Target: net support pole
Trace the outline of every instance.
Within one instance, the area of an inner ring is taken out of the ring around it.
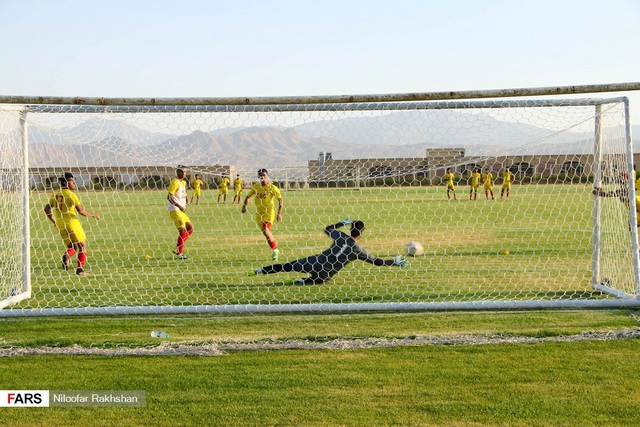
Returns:
[[[631,244],[633,257],[634,269],[635,294],[636,298],[640,299],[640,266],[638,238],[638,227],[634,226],[638,223],[638,219],[636,207],[636,198],[632,196],[635,195],[635,181],[634,172],[634,157],[631,132],[629,102],[627,98],[623,98],[625,122],[625,132],[627,155],[628,163],[627,168],[629,177],[633,177],[634,179],[629,179],[627,183],[628,184],[630,215]]]
[[[23,205],[23,222],[22,226],[23,230],[23,246],[22,251],[23,279],[22,284],[23,288],[24,298],[31,298],[30,263],[30,220],[29,169],[28,136],[27,111],[25,108],[20,114],[20,123],[22,154],[22,177]]]
[[[592,257],[592,287],[599,286],[601,248],[600,244],[601,226],[600,228],[601,214],[601,198],[594,194],[594,202],[592,214],[593,220],[593,233],[592,238],[593,242]],[[595,107],[594,152],[594,188],[600,188],[602,184],[602,144],[603,138],[602,115],[602,105],[598,103]]]

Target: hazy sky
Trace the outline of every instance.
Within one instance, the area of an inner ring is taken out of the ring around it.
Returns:
[[[640,1],[636,0],[316,0],[119,0],[101,1],[75,0],[0,0],[0,95],[84,96],[89,97],[217,97],[373,94],[559,86],[640,81]],[[630,97],[633,124],[640,124],[640,91],[623,94]],[[614,97],[622,94],[599,94],[595,97]]]

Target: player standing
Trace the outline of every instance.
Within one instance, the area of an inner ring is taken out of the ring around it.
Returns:
[[[481,176],[480,172],[478,168],[474,168],[473,172],[471,173],[470,182],[470,189],[469,200],[477,200],[477,191],[478,189]]]
[[[57,228],[67,248],[62,258],[62,266],[64,270],[69,270],[70,258],[78,251],[76,275],[85,276],[84,265],[87,259],[87,249],[86,236],[82,226],[77,216],[78,214],[87,217],[92,217],[99,221],[100,215],[86,211],[74,191],[76,187],[76,183],[72,173],[66,172],[64,176],[59,178],[60,190],[56,191],[44,208],[44,212],[49,219]]]
[[[282,219],[283,203],[283,199],[279,188],[269,181],[268,171],[265,169],[259,169],[258,174],[260,182],[253,184],[244,200],[241,212],[246,214],[247,208],[247,204],[251,197],[256,196],[255,200],[256,210],[256,220],[258,225],[266,239],[269,246],[272,250],[272,260],[277,262],[279,254],[279,250],[271,229],[273,223],[275,218],[279,223]],[[275,200],[278,199],[278,207],[277,216],[275,213]]]
[[[234,196],[233,203],[240,203],[243,190],[243,182],[238,173],[233,183],[234,189]]]
[[[457,201],[457,197],[455,191],[455,186],[454,182],[455,176],[451,169],[449,168],[443,178],[447,186],[447,196],[450,201],[451,197],[451,194],[453,194],[453,199]]]
[[[196,204],[199,204],[199,199],[201,195],[201,187],[202,187],[204,183],[200,178],[199,174],[195,174],[195,179],[191,182],[191,186],[194,191],[193,196],[192,194],[191,204],[195,203],[194,202],[194,198],[196,200]]]
[[[176,178],[172,179],[168,188],[168,204],[167,208],[172,219],[178,231],[178,237],[176,247],[174,251],[177,259],[184,259],[188,258],[183,254],[185,244],[188,239],[195,229],[186,213],[186,206],[188,201],[184,169],[179,166],[176,170]]]
[[[223,175],[218,180],[218,184],[219,192],[217,201],[219,204],[222,196],[223,199],[223,203],[227,203],[226,202],[228,191],[228,186],[230,183],[230,179]]]
[[[506,168],[501,172],[501,176],[503,180],[503,183],[501,188],[500,199],[502,199],[504,194],[505,196],[506,194],[505,200],[509,200],[512,178],[512,176],[515,180],[515,177],[511,171],[507,168]]]
[[[489,193],[491,196],[491,200],[495,200],[493,189],[493,183],[494,177],[492,173],[488,167],[485,167],[485,172],[482,177],[483,181],[483,185],[485,192],[486,199],[489,199]]]
[[[293,284],[313,284],[324,283],[337,273],[352,261],[359,260],[378,266],[395,266],[404,267],[409,264],[406,258],[398,256],[391,260],[380,259],[370,254],[361,246],[357,242],[365,228],[364,222],[358,220],[351,222],[351,220],[346,220],[327,226],[324,231],[333,241],[332,245],[322,253],[282,264],[276,264],[249,271],[247,275],[268,274],[283,272],[298,272],[310,274],[308,278],[295,280]],[[349,236],[337,228],[351,224],[351,228]]]

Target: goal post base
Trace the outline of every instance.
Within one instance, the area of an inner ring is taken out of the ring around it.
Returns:
[[[221,305],[199,306],[159,306],[113,307],[57,308],[46,309],[0,310],[0,318],[46,316],[95,316],[118,315],[146,315],[207,314],[309,313],[352,313],[394,311],[434,311],[525,310],[548,309],[616,309],[640,307],[640,299],[634,298],[619,299],[573,300],[557,300],[485,301],[463,302],[366,303],[350,304],[289,304],[267,305]]]
[[[604,294],[612,296],[619,299],[627,300],[632,299],[630,300],[635,300],[639,299],[635,296],[616,289],[610,287],[602,283],[598,284],[593,284],[592,287],[593,289],[601,292]]]
[[[0,310],[6,307],[10,307],[11,306],[20,303],[21,301],[29,299],[31,296],[31,290],[26,292],[21,292],[4,299],[0,301]]]

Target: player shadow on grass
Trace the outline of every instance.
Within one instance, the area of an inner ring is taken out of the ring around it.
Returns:
[[[291,279],[280,280],[271,282],[253,283],[244,283],[241,285],[226,285],[229,286],[238,286],[238,289],[260,288],[269,287],[281,287],[285,286],[296,287],[301,287],[303,286],[308,287],[316,285],[317,286],[325,284],[305,284],[301,283],[298,279],[291,278]]]
[[[295,287],[308,286],[313,286],[313,284],[305,284],[295,283],[296,279],[290,279],[286,280],[281,280],[272,282],[254,283],[230,283],[208,282],[189,283],[186,286],[192,289],[207,290],[215,290],[220,289],[220,286],[224,286],[224,291],[227,292],[245,291],[248,289],[256,289],[270,287],[290,286]],[[321,285],[320,283],[315,285]]]

